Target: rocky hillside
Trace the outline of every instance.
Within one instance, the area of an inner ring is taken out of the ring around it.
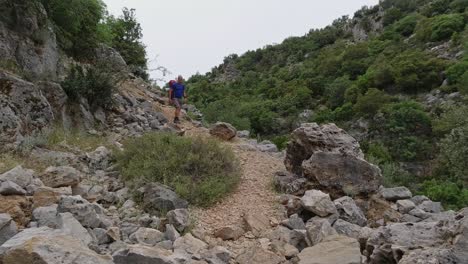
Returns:
[[[313,30],[301,37],[292,37],[277,45],[271,45],[239,55],[228,55],[224,62],[205,75],[193,76],[190,81],[191,97],[209,122],[226,121],[241,129],[248,130],[257,137],[271,140],[283,149],[289,138],[289,134],[303,122],[336,123],[348,131],[361,142],[365,155],[382,167],[386,186],[408,185],[414,192],[422,192],[455,208],[467,205],[467,170],[449,153],[451,149],[460,154],[464,152],[462,135],[466,129],[466,119],[461,113],[465,110],[468,65],[466,52],[468,40],[467,21],[467,2],[462,0],[385,0],[372,7],[364,7],[351,17],[341,17],[323,29]],[[462,171],[454,171],[456,166]]]

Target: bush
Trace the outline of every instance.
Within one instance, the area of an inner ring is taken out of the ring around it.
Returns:
[[[447,77],[451,85],[452,84],[457,84],[461,82],[464,77],[464,76],[468,71],[468,60],[464,60],[457,63],[448,68],[446,72]]]
[[[468,206],[468,189],[464,188],[461,186],[455,183],[447,181],[434,180],[430,180],[423,183],[421,193],[427,196],[433,200],[442,202],[446,210],[450,209],[457,210]]]
[[[373,160],[377,161],[377,164],[381,164],[386,163],[392,161],[392,157],[388,149],[383,144],[379,142],[374,142],[376,143],[371,143],[367,146],[366,155],[368,157],[372,157]]]
[[[433,124],[434,132],[443,135],[450,133],[454,129],[463,126],[468,125],[468,117],[466,114],[468,111],[468,106],[464,105],[451,105],[443,108],[442,109],[443,112],[438,118],[434,119]]]
[[[93,110],[99,107],[108,108],[113,105],[112,95],[116,89],[115,81],[112,74],[106,71],[111,70],[103,65],[97,65],[86,70],[79,66],[73,67],[70,73],[65,80],[61,83],[62,87],[70,100],[76,102],[78,102],[80,98],[85,98]]]
[[[446,40],[451,38],[453,34],[457,32],[461,32],[465,27],[465,23],[463,15],[459,14],[444,14],[428,19],[422,20],[418,25],[417,32],[417,36],[419,40],[424,41],[441,41]]]
[[[372,117],[377,113],[379,109],[380,109],[390,102],[392,98],[384,92],[374,88],[370,88],[364,95],[358,97],[357,103],[354,106],[354,111],[362,116]]]
[[[129,139],[124,144],[125,150],[117,155],[117,162],[121,170],[124,180],[133,188],[137,188],[152,182],[162,183],[171,187],[183,198],[196,205],[203,206],[208,206],[218,201],[235,188],[240,179],[238,162],[231,150],[212,139],[178,137],[172,134],[158,133],[151,133],[139,138]]]
[[[466,162],[468,159],[468,124],[458,128],[453,129],[440,143],[440,153],[438,161],[438,165],[437,174],[451,179],[455,182],[461,182],[465,188],[468,187],[468,163]]]
[[[102,40],[100,34],[98,23],[103,19],[106,9],[105,4],[100,0],[76,0],[72,1],[54,0],[40,0],[46,9],[49,17],[54,23],[56,27],[57,37],[60,45],[68,54],[81,59],[89,58],[94,55],[94,50]]]
[[[394,30],[402,35],[402,36],[407,37],[411,36],[413,34],[416,27],[419,19],[420,19],[420,15],[408,15],[402,19],[397,22],[394,26]]]
[[[383,18],[383,25],[386,26],[393,24],[393,23],[401,18],[403,14],[400,9],[393,7],[391,8],[386,10],[384,15]]]

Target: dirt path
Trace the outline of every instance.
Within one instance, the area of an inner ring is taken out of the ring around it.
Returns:
[[[241,225],[243,214],[250,212],[254,212],[264,215],[273,221],[279,221],[281,213],[277,201],[277,194],[274,190],[272,182],[273,176],[275,172],[285,169],[281,158],[273,155],[248,148],[248,144],[245,140],[237,139],[232,142],[224,143],[230,145],[241,163],[242,175],[241,181],[237,189],[224,199],[212,207],[202,209],[196,208],[191,211],[196,223],[195,229],[203,232],[208,235],[213,235],[214,231],[222,227],[230,225]],[[194,127],[192,123],[188,122],[183,122],[182,126],[186,131],[186,135],[189,136],[201,135],[205,136],[209,135],[207,129]],[[162,106],[162,111],[168,118],[173,116],[173,109],[170,107]]]

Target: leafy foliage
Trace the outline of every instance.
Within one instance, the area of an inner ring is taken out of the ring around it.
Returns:
[[[116,157],[124,178],[134,189],[150,182],[158,182],[172,187],[182,197],[196,205],[205,206],[213,204],[235,188],[240,178],[238,163],[232,151],[226,147],[222,146],[216,141],[211,139],[179,137],[172,134],[155,133],[147,134],[140,138],[129,139],[124,145],[126,149]]]

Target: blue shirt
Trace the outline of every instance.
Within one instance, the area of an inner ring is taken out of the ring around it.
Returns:
[[[172,96],[176,98],[182,98],[184,96],[185,86],[184,84],[180,83],[174,83],[171,88],[173,92]]]

